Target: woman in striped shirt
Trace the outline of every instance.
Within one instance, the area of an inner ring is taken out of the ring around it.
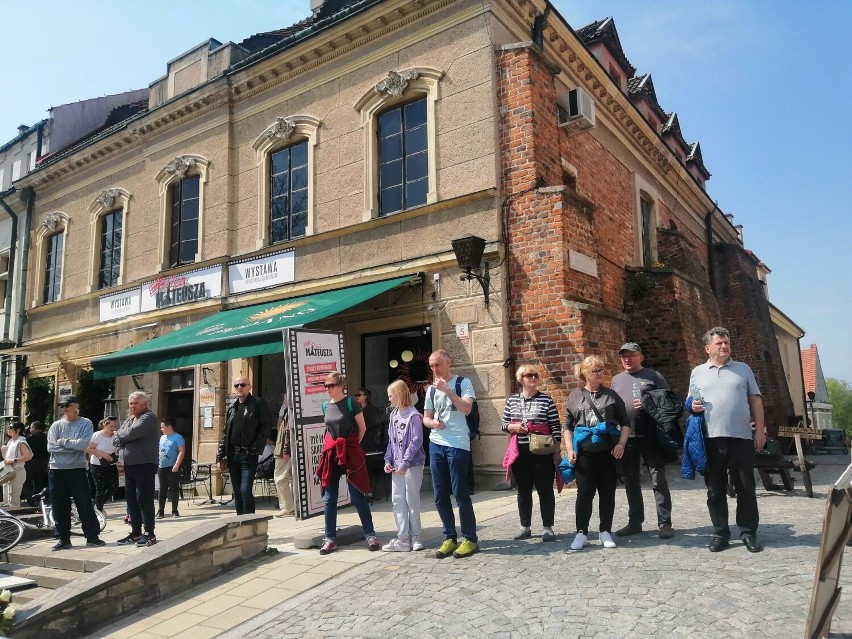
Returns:
[[[520,392],[512,395],[506,401],[502,421],[502,430],[517,438],[518,458],[510,465],[519,492],[517,497],[520,523],[520,529],[514,539],[519,540],[531,537],[532,491],[534,486],[538,495],[543,528],[542,541],[554,541],[556,537],[553,529],[555,510],[555,500],[553,486],[559,453],[541,455],[530,453],[529,430],[532,425],[547,426],[558,447],[561,437],[559,414],[551,396],[538,391],[540,375],[534,366],[523,365],[517,369],[516,378],[522,388]]]

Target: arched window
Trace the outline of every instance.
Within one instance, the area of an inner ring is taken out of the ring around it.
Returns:
[[[183,155],[176,158],[162,169],[156,178],[160,185],[161,215],[160,221],[163,232],[161,239],[159,261],[163,270],[203,260],[205,186],[208,181],[208,173],[209,161],[202,157],[193,155]]]
[[[90,290],[97,290],[117,286],[124,282],[124,268],[126,228],[126,221],[130,206],[131,195],[125,190],[120,188],[110,188],[105,190],[90,204],[91,224],[92,268]]]
[[[39,224],[35,233],[38,250],[35,263],[40,265],[35,274],[33,306],[43,303],[48,303],[60,300],[62,295],[62,277],[64,262],[66,238],[71,218],[63,212],[54,212],[47,215]]]

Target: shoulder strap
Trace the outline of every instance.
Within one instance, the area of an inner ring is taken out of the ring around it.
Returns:
[[[456,377],[455,388],[455,392],[457,396],[461,397],[461,392],[462,382],[464,379],[462,376],[458,375]]]
[[[323,415],[325,415],[329,401],[328,403],[328,400],[324,400],[322,404],[322,411]]]
[[[593,411],[598,419],[600,423],[606,423],[606,421],[601,414],[589,391],[583,388],[583,392],[588,396],[589,402]]]

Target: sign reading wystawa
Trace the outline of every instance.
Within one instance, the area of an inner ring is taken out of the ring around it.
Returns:
[[[229,285],[230,294],[237,294],[245,292],[273,287],[294,282],[295,278],[295,261],[293,248],[283,251],[274,253],[250,259],[233,262],[228,265]]]
[[[101,297],[99,301],[99,313],[100,323],[123,318],[140,312],[141,292],[138,287],[117,293]]]
[[[141,311],[144,312],[204,301],[208,299],[222,297],[222,265],[211,267],[174,275],[165,275],[141,286]]]

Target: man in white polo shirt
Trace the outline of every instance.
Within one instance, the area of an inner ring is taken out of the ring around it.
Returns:
[[[708,547],[711,552],[718,552],[728,547],[730,538],[728,519],[727,490],[729,468],[737,495],[736,522],[740,530],[740,536],[749,553],[764,550],[756,535],[759,521],[754,472],[755,451],[765,447],[764,415],[761,395],[753,373],[748,365],[731,359],[730,333],[724,328],[715,326],[704,335],[705,349],[709,356],[708,361],[694,368],[690,378],[691,411],[695,413],[704,413],[707,431],[706,446],[708,469],[705,479],[708,491],[707,502],[714,532]],[[752,420],[757,427],[752,440]]]

